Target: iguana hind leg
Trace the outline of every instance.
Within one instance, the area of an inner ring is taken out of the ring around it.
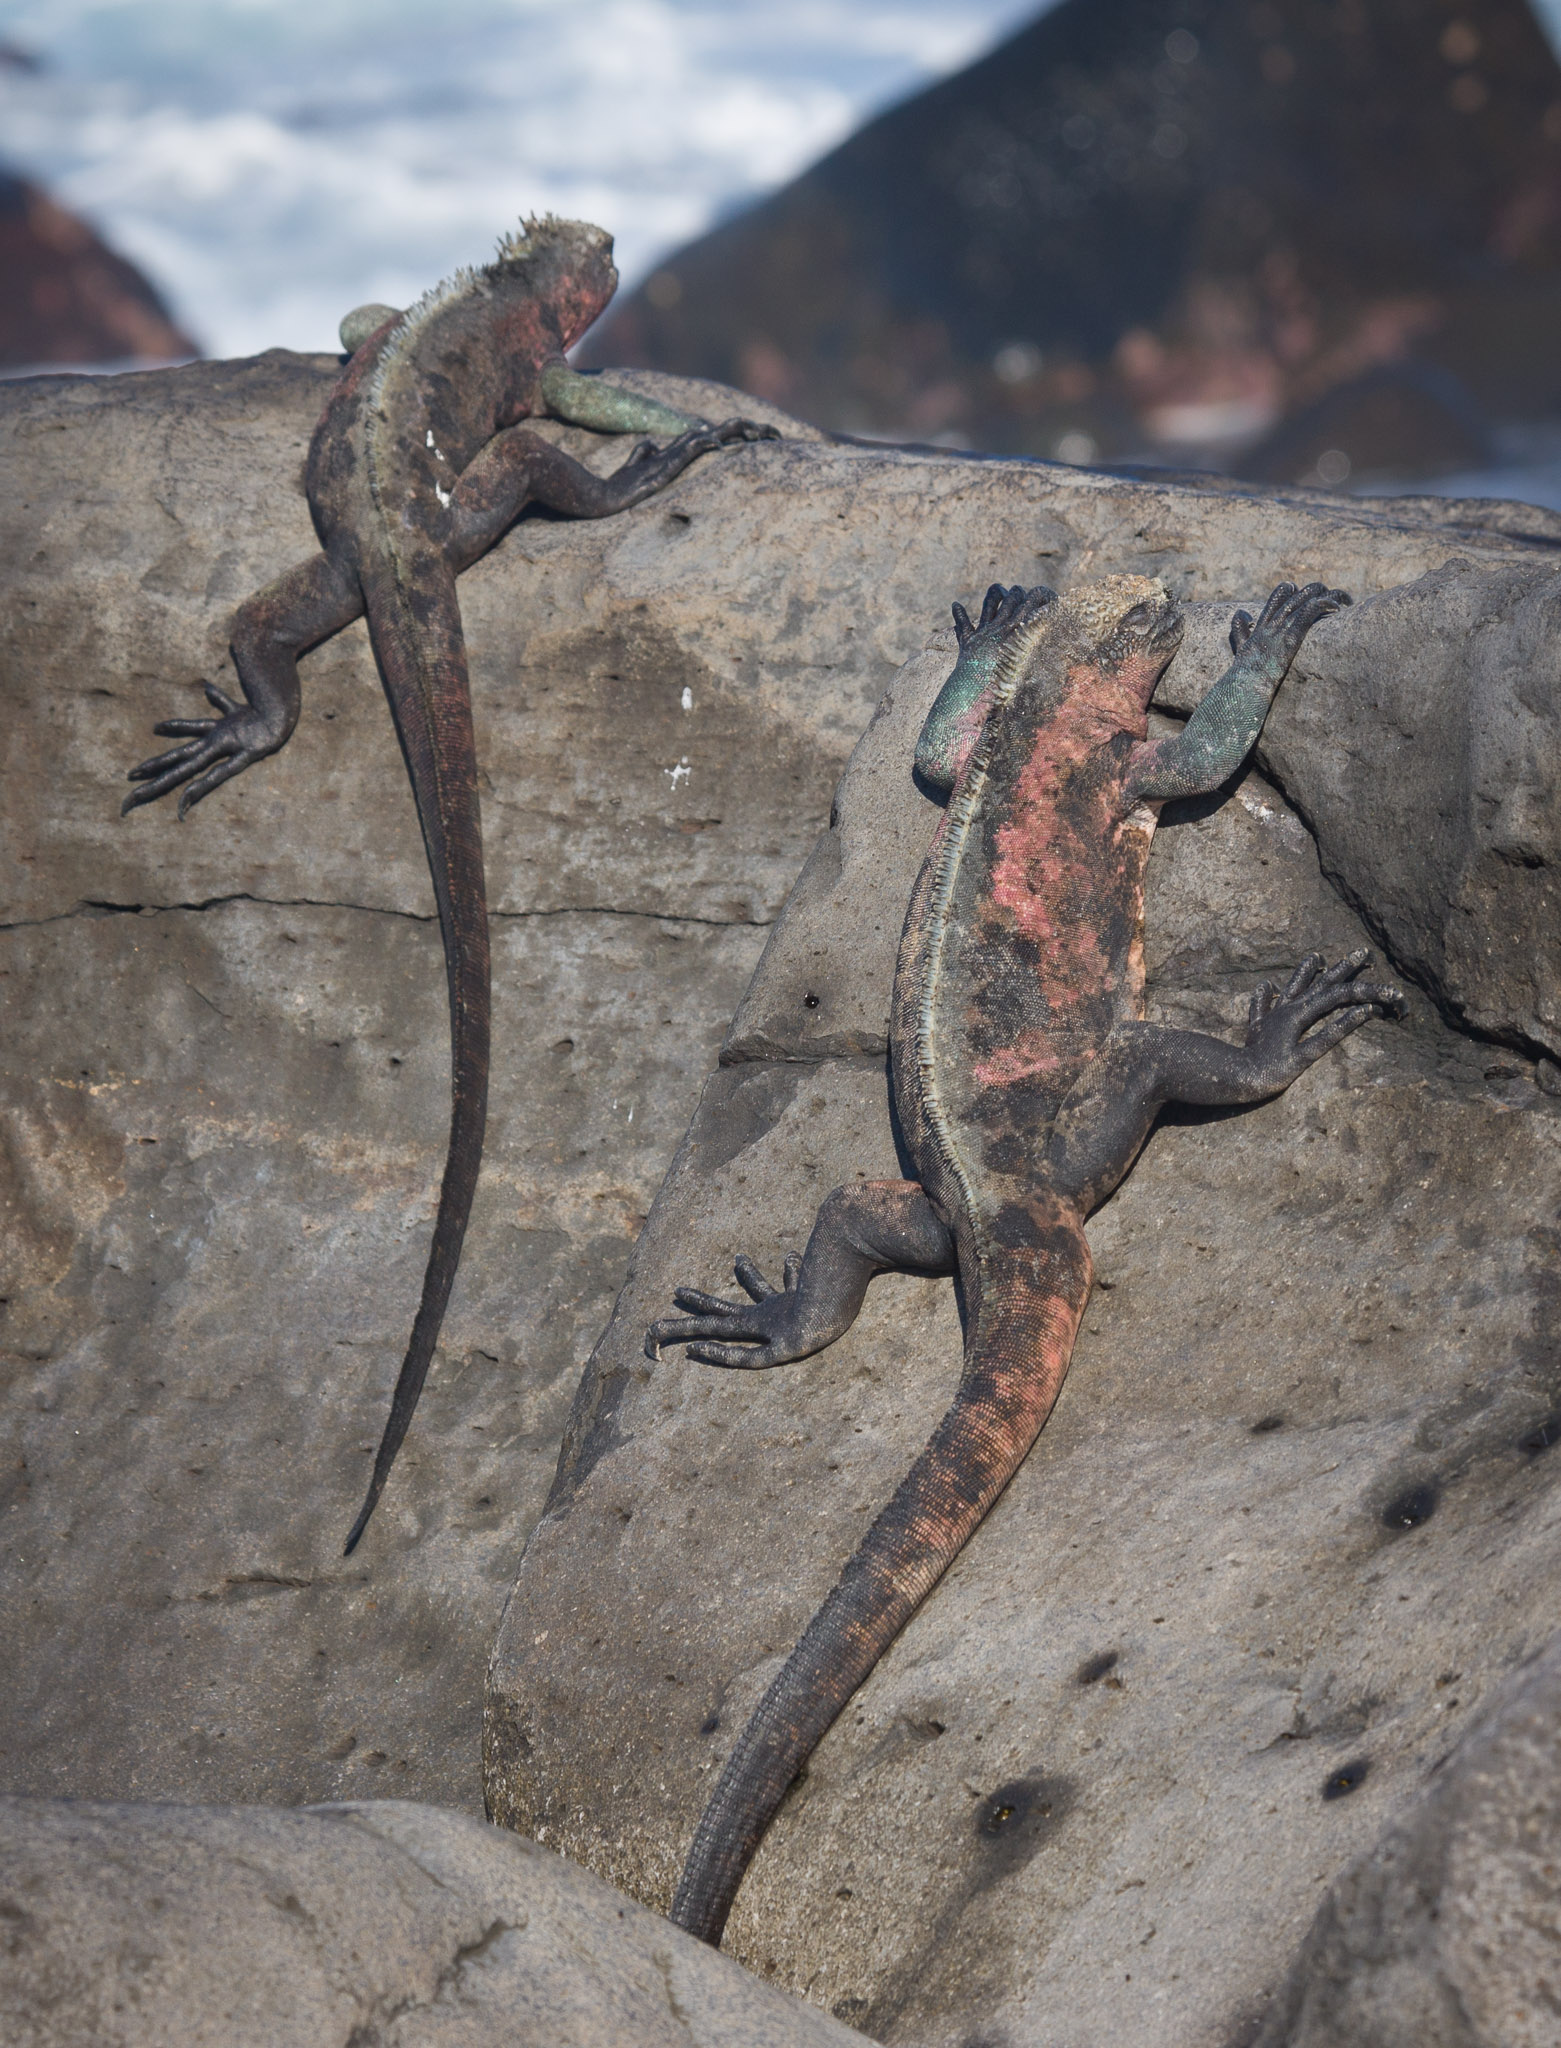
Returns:
[[[225,781],[284,745],[297,724],[302,699],[296,658],[362,615],[365,603],[355,575],[323,552],[296,566],[241,605],[234,616],[230,646],[246,702],[239,703],[208,681],[204,693],[220,715],[213,719],[170,719],[153,727],[158,736],[180,739],[181,744],[129,770],[129,779],[142,785],[125,798],[122,814],[182,787],[179,816]]]
[[[822,1205],[804,1254],[787,1256],[782,1287],[773,1287],[746,1254],[735,1260],[735,1274],[750,1300],[738,1303],[691,1288],[676,1288],[673,1300],[688,1316],[658,1320],[646,1334],[647,1355],[658,1359],[664,1344],[687,1344],[689,1358],[727,1368],[769,1367],[812,1356],[832,1343],[856,1321],[871,1278],[887,1270],[907,1270],[932,1275],[948,1275],[956,1269],[953,1237],[918,1184],[910,1181],[862,1181],[835,1190]]]

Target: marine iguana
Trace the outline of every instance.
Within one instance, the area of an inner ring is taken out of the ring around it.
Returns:
[[[919,779],[950,798],[906,912],[890,1022],[894,1106],[917,1179],[853,1183],[825,1199],[802,1257],[788,1255],[778,1290],[746,1255],[734,1267],[746,1302],[676,1288],[681,1317],[652,1324],[645,1349],[683,1343],[690,1357],[720,1367],[771,1367],[816,1354],[849,1329],[877,1272],[958,1273],[965,1329],[964,1366],[953,1403],[738,1737],[699,1823],[670,1915],[675,1924],[717,1946],[743,1875],[786,1790],[841,1710],[968,1540],[1023,1460],[1056,1402],[1093,1279],[1083,1222],[1125,1176],[1165,1103],[1231,1106],[1267,1100],[1372,1016],[1402,1009],[1398,990],[1360,979],[1371,958],[1363,949],[1329,967],[1310,955],[1281,992],[1264,982],[1252,998],[1244,1044],[1144,1022],[1141,934],[1145,864],[1162,803],[1218,788],[1253,748],[1273,695],[1312,624],[1350,599],[1319,584],[1277,586],[1257,621],[1234,615],[1231,666],[1176,736],[1147,740],[1147,703],[1182,638],[1182,619],[1157,582],[1121,576],[1065,596],[993,585],[976,625],[955,605],[959,660],[924,723],[914,758]]]
[[[309,448],[305,487],[322,550],[246,601],[234,615],[230,646],[245,701],[205,684],[216,719],[168,719],[153,730],[181,743],[132,769],[125,812],[180,788],[179,816],[233,776],[285,745],[301,714],[297,658],[367,612],[370,636],[405,759],[432,875],[447,968],[452,1042],[452,1113],[448,1151],[423,1291],[364,1504],[344,1547],[350,1555],[377,1503],[420,1396],[453,1283],[481,1160],[489,1064],[490,966],[475,745],[456,577],[496,543],[529,503],[583,519],[621,512],[660,490],[700,456],[730,442],[775,437],[775,428],[735,418],[715,427],[570,369],[563,353],[601,313],[616,286],[611,237],[595,226],[545,217],[502,240],[492,264],[456,273],[403,314],[384,306],[359,308],[342,323],[351,361],[329,397]],[[642,440],[616,472],[600,478],[518,422],[543,414],[600,431],[675,435],[664,449]]]

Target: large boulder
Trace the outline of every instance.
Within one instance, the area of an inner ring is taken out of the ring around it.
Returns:
[[[1418,976],[1406,1023],[1374,1022],[1274,1102],[1248,1114],[1172,1114],[1090,1232],[1100,1279],[1056,1415],[988,1522],[820,1746],[759,1851],[726,1937],[734,1954],[878,2038],[948,2048],[977,2039],[1062,2048],[1088,2039],[1181,2048],[1250,2038],[1327,1885],[1415,1795],[1468,1717],[1555,1626],[1541,1589],[1561,1571],[1557,1253],[1561,1120],[1538,1049],[1555,992],[1550,825],[1561,789],[1554,645],[1541,628],[1561,597],[1552,557],[1498,560],[1458,545],[1457,557],[1385,591],[1366,565],[1322,560],[1362,601],[1317,629],[1275,705],[1263,760],[1218,797],[1168,808],[1150,860],[1146,948],[1153,1016],[1231,1033],[1256,980],[1386,935],[1397,967]],[[551,1504],[532,1536],[489,1674],[486,1781],[491,1812],[665,1907],[713,1780],[751,1708],[952,1395],[961,1343],[952,1286],[898,1275],[876,1281],[857,1327],[818,1359],[769,1374],[724,1374],[642,1345],[678,1281],[729,1293],[736,1251],[774,1273],[833,1185],[897,1171],[883,1059],[889,979],[906,892],[937,815],[908,777],[914,734],[954,655],[941,628],[896,676],[841,782],[830,823],[770,939],[577,1397]],[[1161,697],[1185,712],[1219,671],[1231,603],[1199,604]],[[1473,881],[1529,833],[1510,898]],[[1260,595],[1268,573],[1226,562],[1227,597]],[[1292,508],[1225,504],[1268,536]],[[1128,566],[1127,548],[1094,554],[1090,570]],[[1271,539],[1272,567],[1312,567]]]
[[[844,2048],[860,2038],[811,2007],[789,2000],[557,1856],[469,1817],[409,1802],[368,1802],[291,1810],[0,1799],[0,2002],[7,2048],[372,2048],[747,2048]]]
[[[646,1213],[790,881],[828,822],[832,787],[887,685],[954,598],[1005,581],[1151,568],[1189,599],[1235,599],[1284,574],[1319,574],[1365,595],[1415,583],[1456,556],[1493,575],[1541,576],[1553,559],[1547,516],[1524,508],[1358,503],[829,444],[810,429],[702,462],[661,498],[596,526],[529,518],[462,582],[478,719],[496,964],[494,1091],[486,1170],[439,1359],[385,1503],[351,1562],[340,1560],[417,1299],[444,1141],[448,1087],[443,978],[420,837],[364,633],[356,627],[305,660],[305,718],[286,751],[226,787],[178,826],[166,806],[117,817],[125,769],[152,749],[154,720],[203,708],[199,679],[231,680],[224,643],[233,604],[313,547],[299,466],[336,361],[279,355],[129,378],[33,380],[0,388],[0,736],[6,791],[0,858],[3,1545],[0,1746],[6,1790],[97,1797],[306,1802],[394,1791],[476,1809],[483,1662],[523,1544],[545,1501],[580,1364],[610,1311]],[[722,1075],[739,1106],[792,1085],[805,1116],[816,1067],[791,1059]],[[729,390],[647,379],[670,398],[713,414],[765,409]],[[1314,876],[1285,957],[1344,912]],[[1199,960],[1227,906],[1217,891],[1185,923]],[[840,1086],[866,1087],[868,1042],[845,1036]],[[773,1623],[776,1652],[808,1598],[801,1579]],[[709,1275],[722,1272],[741,1214],[710,1235]],[[655,1855],[670,1869],[688,1813],[688,1791]],[[777,1227],[800,1228],[808,1197],[777,1195]],[[556,431],[606,465],[622,447]]]

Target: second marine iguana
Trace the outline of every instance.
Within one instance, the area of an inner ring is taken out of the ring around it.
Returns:
[[[715,427],[571,369],[563,355],[604,309],[616,285],[611,237],[595,225],[544,218],[502,241],[494,262],[441,283],[408,311],[361,307],[342,323],[351,361],[330,396],[309,448],[305,488],[322,549],[238,607],[230,640],[244,702],[206,684],[216,719],[169,719],[154,730],[180,744],[129,771],[139,786],[124,802],[126,812],[180,788],[179,816],[231,777],[285,745],[301,714],[297,658],[364,614],[407,767],[432,876],[447,967],[452,1043],[452,1115],[448,1150],[423,1292],[363,1507],[344,1545],[350,1555],[376,1505],[419,1398],[452,1288],[481,1160],[489,1067],[490,964],[475,744],[456,577],[497,542],[529,503],[582,519],[622,512],[663,488],[700,456],[730,442],[776,437],[774,428],[735,418]],[[674,435],[662,450],[643,440],[618,470],[601,478],[519,422],[542,414],[599,431]]]
[[[1252,750],[1273,695],[1311,625],[1349,599],[1318,584],[1276,587],[1257,621],[1234,615],[1231,666],[1176,736],[1147,740],[1147,703],[1182,638],[1182,619],[1157,582],[1119,576],[1065,596],[993,586],[976,626],[955,606],[959,658],[924,724],[915,756],[920,779],[951,797],[911,898],[898,957],[891,1026],[893,1098],[917,1179],[848,1184],[826,1198],[802,1256],[790,1255],[778,1290],[743,1256],[735,1264],[746,1302],[676,1289],[685,1316],[653,1324],[645,1348],[686,1343],[690,1357],[721,1367],[770,1367],[816,1354],[851,1327],[875,1273],[959,1274],[965,1330],[964,1366],[953,1403],[768,1689],[733,1748],[698,1826],[670,1915],[675,1924],[717,1946],[748,1863],[795,1775],[1017,1471],[1057,1400],[1093,1279],[1084,1221],[1126,1175],[1163,1104],[1245,1105],[1271,1098],[1373,1015],[1402,1009],[1399,991],[1360,979],[1371,955],[1305,959],[1284,988],[1258,987],[1243,1044],[1144,1022],[1141,932],[1145,865],[1161,803],[1218,789]]]

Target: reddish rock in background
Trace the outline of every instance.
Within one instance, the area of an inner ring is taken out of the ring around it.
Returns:
[[[1212,460],[1258,477],[1339,485],[1349,476],[1456,468],[1482,459],[1489,426],[1561,414],[1561,66],[1522,0],[1067,0],[977,63],[879,117],[788,187],[682,250],[616,309],[589,344],[591,362],[634,363],[730,380],[836,430],[1090,460]]]
[[[0,370],[52,364],[79,366],[100,364],[163,363],[198,355],[197,344],[175,325],[157,293],[134,266],[108,248],[92,229],[27,180],[0,169],[0,349]]]

